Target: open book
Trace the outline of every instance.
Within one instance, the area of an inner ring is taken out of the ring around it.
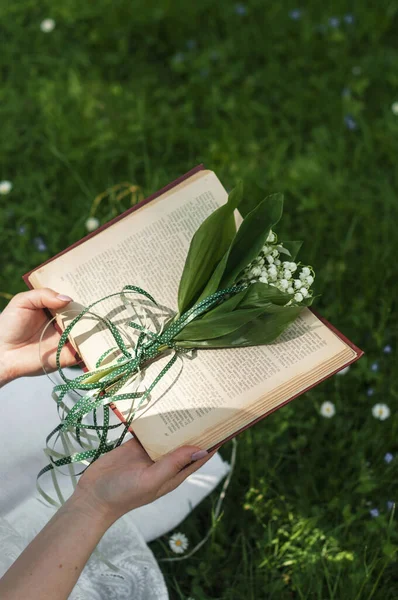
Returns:
[[[232,349],[198,350],[194,356],[182,355],[179,363],[164,376],[147,403],[139,408],[131,426],[133,432],[154,461],[183,444],[193,444],[205,449],[214,448],[359,358],[362,352],[310,309],[305,308],[290,328],[271,345]],[[162,310],[176,311],[178,286],[191,239],[197,228],[210,213],[227,200],[227,193],[214,173],[199,166],[147,199],[24,276],[26,283],[33,288],[49,287],[72,297],[76,301],[67,308],[72,311],[56,319],[62,329],[85,306],[130,284],[143,288],[155,298]],[[103,352],[115,346],[113,338],[94,318],[87,315],[73,331],[71,342],[78,351],[88,369],[92,369]],[[94,310],[110,317],[128,341],[131,337],[131,331],[126,324],[132,318],[128,306],[120,310],[120,299],[113,298]],[[113,409],[122,421],[131,411],[131,400],[115,402]],[[145,373],[149,385],[169,357],[162,358]]]

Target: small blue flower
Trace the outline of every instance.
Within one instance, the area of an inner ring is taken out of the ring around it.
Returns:
[[[390,512],[393,508],[395,504],[393,501],[387,501],[387,507]]]
[[[343,16],[345,23],[349,24],[353,24],[355,20],[354,16],[351,14],[347,14]]]
[[[186,45],[187,49],[192,50],[196,48],[197,46],[197,44],[196,40],[192,39],[188,39],[190,40],[187,40]]]
[[[26,227],[23,225],[21,225],[18,229],[18,234],[22,236],[23,235],[26,233]]]
[[[374,394],[374,389],[372,388],[368,388],[367,392],[366,392],[368,397],[372,397]]]
[[[380,514],[378,509],[376,508],[374,508],[369,511],[371,516],[373,517],[371,518],[375,518],[379,516],[379,514]]]
[[[371,367],[371,371],[373,372],[377,372],[379,369],[379,364],[377,362],[373,362],[375,363],[372,363]]]
[[[247,14],[247,10],[246,6],[240,3],[235,5],[235,13],[238,15],[243,16]]]
[[[345,87],[342,90],[341,94],[343,98],[349,98],[351,95],[351,90],[349,88]]]
[[[334,28],[338,28],[340,24],[340,19],[336,17],[331,17],[328,22],[329,22],[330,27]]]
[[[351,131],[356,129],[357,128],[357,124],[353,117],[350,115],[345,115],[344,120],[345,126],[346,124],[347,129],[351,130]]]
[[[289,12],[289,17],[293,20],[298,20],[300,19],[302,15],[302,11],[299,9],[294,9]]]
[[[384,353],[389,354],[392,352],[392,347],[390,345],[386,345],[383,350]]]
[[[42,237],[38,236],[33,239],[33,242],[35,246],[38,251],[43,252],[47,250],[47,246],[44,241]]]
[[[394,457],[393,456],[390,452],[387,452],[384,457],[384,461],[388,464],[392,461]]]

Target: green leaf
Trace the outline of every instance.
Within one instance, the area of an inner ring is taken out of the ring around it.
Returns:
[[[243,221],[232,243],[226,262],[225,270],[219,288],[225,288],[230,286],[245,267],[258,255],[267,239],[270,229],[281,219],[283,208],[283,196],[280,194],[274,194],[264,199],[256,208],[249,213]]]
[[[261,315],[246,323],[240,328],[219,337],[205,340],[185,340],[177,345],[187,348],[227,348],[253,346],[269,344],[274,341],[290,326],[303,310],[305,306],[293,307],[284,307],[271,305],[263,311]]]
[[[239,308],[257,308],[266,305],[270,303],[280,305],[286,305],[292,297],[292,295],[283,292],[274,286],[259,282],[251,284],[248,289],[239,306]]]
[[[287,249],[289,251],[290,255],[290,261],[294,261],[303,243],[302,241],[290,241],[286,242],[283,242],[283,247]]]
[[[224,255],[214,271],[205,288],[199,298],[198,302],[211,295],[219,289],[219,285],[224,273],[228,258],[229,254],[229,249]]]
[[[178,304],[180,315],[193,305],[205,287],[214,270],[228,249],[236,233],[236,227],[233,213],[241,201],[244,186],[239,182],[229,195],[227,203],[214,211],[201,225],[193,236],[187,256],[178,291]]]
[[[240,206],[239,211],[243,218],[247,216],[252,210],[254,210],[267,195],[267,193],[265,189],[261,187],[255,182],[250,181],[246,182],[245,180],[245,193]]]
[[[261,315],[264,310],[263,308],[239,310],[231,312],[212,314],[212,310],[201,319],[196,319],[189,323],[174,339],[177,341],[191,340],[200,341],[207,341],[227,335],[237,330],[247,323],[255,319]]]

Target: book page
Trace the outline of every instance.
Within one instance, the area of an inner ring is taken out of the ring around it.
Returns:
[[[62,318],[63,329],[85,307],[104,296],[121,291],[125,285],[138,286],[151,294],[158,303],[173,312],[177,312],[177,295],[179,282],[192,236],[207,216],[227,200],[227,193],[213,172],[201,171],[195,175],[151,202],[34,272],[30,279],[35,287],[50,287],[73,298],[75,302],[68,305],[68,311]],[[92,369],[102,353],[116,345],[109,331],[93,316],[88,315],[77,324],[72,333],[76,345],[87,366]],[[114,297],[94,307],[91,312],[112,318],[112,322],[122,329],[126,343],[132,342],[125,324],[129,319],[129,310],[121,305],[120,297]],[[148,301],[141,296],[148,306]]]
[[[347,345],[327,327],[307,308],[302,313],[290,327],[273,344],[246,348],[198,350],[193,360],[182,356],[183,367],[174,385],[173,380],[178,374],[171,370],[160,382],[148,405],[139,411],[132,425],[134,431],[154,460],[173,448],[204,436],[207,431],[216,428],[226,421],[235,418],[241,419],[244,410],[295,378],[306,375],[347,350]],[[115,403],[122,414],[127,412],[130,403]],[[157,374],[149,368],[146,374],[147,386]]]

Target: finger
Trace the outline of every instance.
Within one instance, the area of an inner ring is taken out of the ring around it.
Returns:
[[[207,462],[213,457],[217,450],[214,450],[206,455],[203,459],[198,460],[190,464],[185,468],[179,472],[170,480],[165,484],[165,488],[161,493],[167,493],[173,490],[179,486],[188,477],[199,469]]]
[[[202,452],[198,447],[192,446],[185,446],[177,449],[167,455],[150,467],[151,477],[151,481],[157,486],[161,486],[172,479],[183,469],[189,465],[194,460],[198,452]],[[203,461],[197,460],[198,464]]]
[[[20,293],[15,296],[10,302],[14,307],[30,309],[41,309],[46,308],[55,309],[63,307],[73,299],[66,295],[59,294],[55,291],[49,288],[42,288]]]

